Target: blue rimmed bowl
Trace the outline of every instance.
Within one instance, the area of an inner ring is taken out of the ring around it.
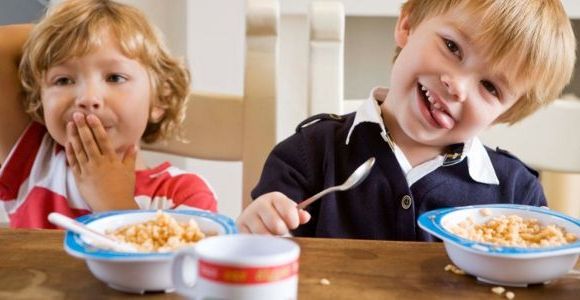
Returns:
[[[449,257],[454,264],[469,274],[477,277],[479,281],[508,286],[525,286],[532,284],[545,283],[564,275],[574,268],[580,252],[580,220],[564,214],[544,208],[523,205],[503,204],[492,204],[439,209],[427,212],[421,215],[418,220],[419,227],[442,240]],[[464,238],[453,233],[450,229],[470,217],[475,224],[482,224],[493,218],[502,215],[517,215],[525,219],[535,218],[544,226],[552,224],[560,226],[577,237],[576,242],[560,246],[533,248],[498,246],[491,244],[478,242]],[[482,210],[490,214],[483,214]]]
[[[88,267],[95,277],[104,282],[114,289],[132,293],[144,293],[150,291],[162,291],[169,292],[173,290],[173,285],[171,279],[171,261],[176,252],[121,252],[97,247],[92,244],[91,240],[68,230],[65,235],[64,244],[65,251],[71,255],[85,260]],[[76,220],[101,233],[110,232],[124,226],[141,223],[155,219],[157,210],[126,210],[124,211],[115,211],[91,214],[80,217]],[[165,210],[164,212],[176,219],[180,224],[193,219],[197,222],[202,232],[211,235],[221,235],[238,233],[234,221],[226,216],[205,211],[191,210]]]

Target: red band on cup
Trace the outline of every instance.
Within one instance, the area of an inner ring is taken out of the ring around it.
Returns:
[[[283,280],[297,275],[298,271],[298,260],[283,265],[268,267],[235,267],[224,265],[220,265],[200,260],[199,263],[199,276],[206,279],[223,283],[234,284],[253,284],[268,283]]]

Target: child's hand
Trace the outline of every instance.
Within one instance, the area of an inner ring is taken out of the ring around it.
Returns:
[[[127,150],[122,160],[117,156],[102,124],[94,114],[86,117],[80,113],[75,113],[73,117],[74,123],[70,121],[67,125],[68,141],[66,145],[66,155],[81,194],[93,210],[97,211],[123,209],[137,208],[134,198],[135,182],[135,169],[136,151],[134,145]]]
[[[288,234],[290,230],[295,229],[300,225],[308,222],[311,217],[308,212],[297,208],[297,204],[280,192],[273,192],[262,195],[252,202],[241,214],[237,221],[237,225],[240,231],[244,233],[270,234],[277,235],[281,235]]]

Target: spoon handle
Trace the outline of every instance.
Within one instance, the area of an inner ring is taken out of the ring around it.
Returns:
[[[355,170],[347,179],[343,184],[327,188],[318,193],[311,197],[299,203],[297,206],[298,209],[305,209],[309,205],[328,193],[338,191],[344,191],[355,187],[359,184],[366,178],[374,164],[376,158],[372,157],[367,160],[361,165],[356,168]]]
[[[53,212],[48,215],[48,220],[52,223],[59,226],[74,232],[88,237],[93,240],[96,245],[101,246],[115,250],[127,252],[135,252],[136,248],[130,245],[123,243],[118,242],[107,236],[90,228],[79,222],[73,219],[61,214],[56,212]]]
[[[303,201],[299,203],[298,202],[297,208],[300,209],[304,209],[311,204],[322,197],[323,196],[331,192],[335,191],[340,190],[341,186],[335,186],[326,189],[318,193]]]

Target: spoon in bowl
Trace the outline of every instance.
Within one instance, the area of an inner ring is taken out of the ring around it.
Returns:
[[[52,223],[66,229],[89,238],[92,240],[92,244],[96,246],[122,252],[138,252],[137,248],[131,245],[114,239],[104,234],[94,230],[79,222],[62,214],[55,212],[53,212],[48,215],[48,220]]]
[[[299,203],[298,202],[297,209],[305,209],[309,205],[328,193],[338,191],[344,191],[355,187],[363,181],[367,177],[371,170],[375,162],[375,158],[371,157],[356,169],[348,178],[343,184],[336,186],[330,187]]]

